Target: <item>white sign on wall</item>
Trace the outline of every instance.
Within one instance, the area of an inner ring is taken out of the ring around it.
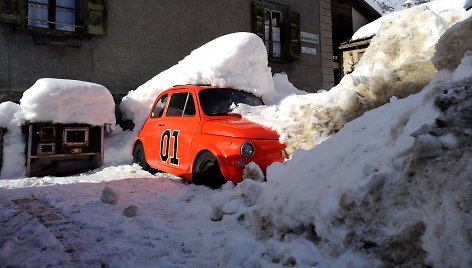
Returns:
[[[302,47],[301,50],[303,54],[307,54],[316,55],[316,48]]]
[[[319,35],[311,33],[304,32],[300,32],[300,37],[302,42],[306,42],[310,43],[319,44]]]

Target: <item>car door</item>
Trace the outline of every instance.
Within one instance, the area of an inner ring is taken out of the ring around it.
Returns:
[[[163,114],[164,116],[165,107],[167,103],[170,95],[166,93],[158,98],[153,107],[149,116],[148,120],[146,121],[140,134],[143,141],[146,158],[147,162],[151,167],[159,169],[161,162],[159,156],[159,144],[162,131],[165,124]]]
[[[193,159],[191,159],[191,147],[193,139],[198,129],[200,117],[195,105],[196,104],[193,93],[189,91],[174,92],[170,97],[169,103],[164,116],[165,122],[161,129],[159,147],[159,158],[162,164],[170,168],[173,168],[185,171],[189,170]]]

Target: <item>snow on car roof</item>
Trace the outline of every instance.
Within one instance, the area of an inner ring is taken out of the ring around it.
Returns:
[[[266,47],[260,37],[252,33],[240,32],[222,36],[211,41],[194,50],[176,65],[160,73],[124,97],[120,105],[124,118],[133,120],[139,130],[155,98],[163,91],[175,85],[182,84],[210,84],[214,86],[227,87],[248,91],[259,97],[263,98],[266,103],[274,103],[277,97],[272,78],[271,70],[268,66]]]

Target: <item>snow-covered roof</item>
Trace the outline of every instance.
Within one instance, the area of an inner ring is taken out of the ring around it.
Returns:
[[[25,120],[32,122],[76,123],[84,123],[94,125],[115,124],[116,122],[114,111],[115,106],[112,95],[104,86],[93,83],[74,80],[44,78],[36,81],[34,85],[24,92],[23,96],[20,101],[20,105]]]
[[[445,11],[456,9],[461,9],[466,10],[472,6],[472,0],[456,0],[452,1],[448,0],[438,0],[426,3],[408,9],[392,12],[387,14],[372,22],[365,25],[356,31],[350,40],[352,41],[369,37],[374,36],[379,30],[383,22],[387,21],[400,16],[405,12],[410,11],[414,9],[420,10],[425,7],[429,8],[429,9],[438,14]]]

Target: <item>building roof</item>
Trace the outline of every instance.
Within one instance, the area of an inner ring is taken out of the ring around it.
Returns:
[[[380,17],[383,11],[382,9],[377,2],[376,2],[372,0],[358,0],[354,2],[363,2],[363,4],[368,6],[367,8],[373,9],[378,15]]]
[[[381,16],[382,10],[378,4],[372,0],[349,0],[352,6],[368,19],[372,21],[382,16],[382,14]]]

